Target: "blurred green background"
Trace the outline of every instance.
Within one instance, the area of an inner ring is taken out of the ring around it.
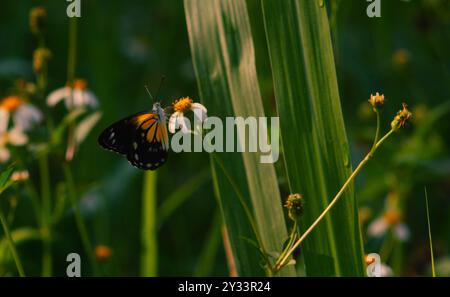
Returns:
[[[366,253],[384,251],[387,264],[393,268],[395,275],[429,275],[429,249],[424,196],[424,185],[428,191],[435,256],[440,274],[450,275],[450,159],[449,155],[450,61],[450,0],[382,1],[382,18],[367,18],[365,1],[332,1],[327,1],[332,29],[342,106],[354,165],[364,156],[371,144],[375,128],[374,119],[367,101],[371,93],[384,93],[387,101],[383,115],[383,123],[386,128],[404,100],[415,114],[412,125],[387,143],[357,179],[357,198],[367,217],[363,231]],[[143,85],[156,92],[161,76],[167,77],[159,96],[165,106],[182,95],[197,98],[196,82],[191,60],[182,1],[96,1],[82,1],[82,16],[78,21],[78,46],[76,76],[87,79],[90,88],[100,100],[103,118],[80,148],[73,163],[76,185],[81,197],[81,210],[94,245],[106,245],[112,250],[109,258],[100,262],[102,275],[120,276],[139,275],[142,183],[143,173],[129,166],[125,159],[101,149],[95,140],[104,127],[118,119],[152,107]],[[209,173],[209,159],[206,153],[171,153],[167,163],[158,170],[158,205],[175,210],[166,217],[158,217],[158,276],[229,275],[223,246],[215,199]],[[0,97],[6,97],[17,78],[33,81],[32,54],[37,44],[29,30],[28,18],[31,7],[41,5],[47,9],[46,43],[53,55],[49,65],[49,90],[57,89],[66,83],[69,20],[66,15],[67,2],[63,1],[3,1],[0,7]],[[256,52],[259,79],[267,115],[276,114],[271,77],[259,0],[247,0]],[[403,211],[403,220],[412,234],[406,242],[372,238],[365,233],[368,224],[382,214],[387,197],[396,197]],[[77,252],[85,259],[72,212],[69,207],[54,230],[54,275],[65,275],[67,253]],[[38,240],[28,240],[18,247],[27,275],[39,275],[41,267],[41,246]],[[19,191],[18,204],[12,229],[36,225],[26,194]],[[50,158],[54,194],[61,180],[60,158]],[[15,275],[13,262],[0,263],[0,275]],[[32,179],[38,179],[37,167],[28,168]],[[282,198],[288,194],[285,181],[281,179]],[[0,199],[4,209],[8,209],[7,194]],[[90,266],[82,265],[83,275],[90,275]],[[277,171],[283,172],[279,161]]]

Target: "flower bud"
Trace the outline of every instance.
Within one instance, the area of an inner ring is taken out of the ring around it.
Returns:
[[[407,109],[407,105],[408,104],[404,103],[402,105],[402,110],[399,111],[392,122],[391,123],[391,128],[395,131],[405,126],[407,122],[411,119],[412,115],[412,113]]]
[[[372,106],[375,112],[379,110],[383,107],[384,103],[384,95],[382,94],[380,95],[377,91],[375,95],[372,95],[372,93],[369,100],[368,100],[369,102]]]
[[[291,194],[289,195],[287,200],[285,206],[288,210],[288,214],[290,218],[294,221],[297,221],[302,214],[304,210],[304,205],[303,196],[297,193],[295,194]]]
[[[50,51],[46,48],[40,47],[35,50],[33,54],[33,68],[36,74],[40,74],[45,68],[45,66],[50,58],[52,56]]]
[[[46,21],[47,13],[45,7],[39,6],[34,8],[30,11],[29,21],[30,29],[30,30],[33,34],[38,35],[42,33]]]

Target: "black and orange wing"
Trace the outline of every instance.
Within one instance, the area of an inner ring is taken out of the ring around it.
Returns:
[[[99,144],[104,148],[126,156],[129,162],[134,166],[140,169],[147,170],[154,170],[158,168],[166,162],[169,149],[167,129],[166,124],[161,122],[156,114],[151,112],[141,112],[121,120],[111,125],[102,132],[98,139]]]

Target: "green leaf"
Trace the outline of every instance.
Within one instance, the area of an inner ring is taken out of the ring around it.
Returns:
[[[246,1],[230,0],[215,0],[211,1],[195,0],[185,0],[184,4],[193,63],[197,78],[201,100],[208,109],[208,116],[217,116],[223,119],[227,116],[258,117],[265,116],[256,73],[254,48],[246,5]],[[287,234],[275,172],[273,164],[261,164],[258,153],[215,153],[212,166],[215,188],[229,236],[239,276],[254,276],[261,275],[260,259],[248,245],[242,243],[242,237],[257,241],[265,251],[280,251]],[[282,275],[295,275],[295,270],[287,267]],[[260,238],[255,238],[252,228],[252,220],[258,233]],[[254,219],[249,218],[247,207]]]
[[[306,202],[304,214],[300,223],[300,229],[304,232],[326,207],[331,199],[339,190],[351,173],[348,144],[341,109],[332,47],[326,8],[319,5],[319,1],[292,1],[263,0],[263,10],[267,40],[273,75],[277,106],[279,114],[284,155],[291,193],[303,193]],[[353,185],[351,185],[336,206],[310,235],[302,247],[307,275],[326,275],[363,276],[363,254]]]
[[[10,166],[8,167],[0,173],[0,194],[9,187],[12,183],[11,181],[10,183],[10,178],[14,170],[14,166]]]

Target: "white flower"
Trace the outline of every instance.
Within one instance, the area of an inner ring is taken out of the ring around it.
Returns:
[[[193,103],[192,99],[188,97],[184,97],[177,100],[171,105],[174,111],[172,115],[170,116],[169,121],[168,128],[171,133],[175,133],[176,128],[181,128],[183,133],[189,133],[190,125],[188,120],[184,116],[184,112],[189,110],[193,111],[195,117],[199,122],[203,122],[207,117],[207,110],[202,104],[198,103]]]
[[[401,241],[407,241],[410,236],[410,232],[406,224],[401,221],[401,214],[396,210],[387,210],[383,215],[372,222],[368,227],[368,235],[375,237],[380,237],[385,235],[391,228],[396,238]]]
[[[394,276],[394,275],[393,271],[391,267],[383,263],[381,263],[380,271],[381,269],[380,277],[390,277]]]
[[[26,104],[21,105],[16,111],[13,116],[14,124],[22,129],[22,130],[27,131],[35,124],[41,122],[43,118],[41,111],[34,106],[30,104],[26,103]]]
[[[29,130],[33,125],[42,121],[43,116],[40,110],[31,104],[27,103],[17,96],[10,96],[3,99],[0,103],[0,132],[4,132],[7,130],[9,123],[10,115],[13,114],[13,118],[14,126],[24,131]]]
[[[394,276],[392,268],[390,267],[386,264],[381,262],[380,256],[379,255],[375,253],[371,253],[371,254],[366,255],[365,260],[367,267],[366,272],[367,270],[367,275],[370,277],[390,277]]]
[[[66,86],[58,89],[49,94],[47,98],[47,105],[54,106],[61,101],[64,100],[67,108],[70,109],[80,107],[90,107],[94,108],[98,107],[98,101],[95,95],[91,91],[87,89],[87,85],[86,81],[81,79],[76,79],[73,84],[73,88],[69,86]]]
[[[21,182],[25,181],[29,179],[29,172],[26,170],[23,170],[19,171],[14,171],[11,176],[10,179],[15,182]]]
[[[0,132],[0,162],[3,163],[9,160],[10,158],[10,152],[8,148],[7,147],[8,144],[16,146],[20,146],[24,145],[28,142],[28,138],[23,132],[21,128],[16,126],[10,130],[5,132]]]

